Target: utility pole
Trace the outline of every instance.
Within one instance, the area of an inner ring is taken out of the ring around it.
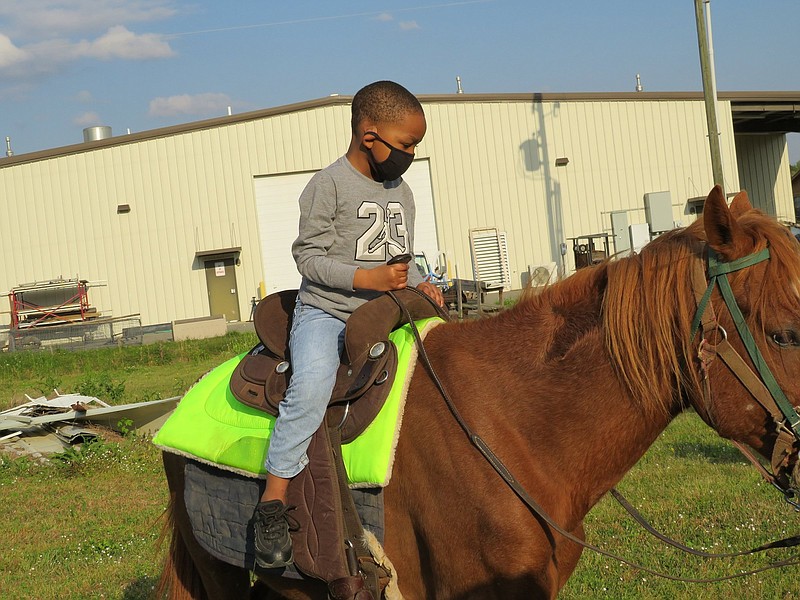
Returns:
[[[718,184],[724,188],[724,180],[721,157],[720,134],[717,119],[717,110],[716,85],[714,72],[713,57],[710,41],[710,0],[694,0],[699,51],[709,140],[714,185]]]

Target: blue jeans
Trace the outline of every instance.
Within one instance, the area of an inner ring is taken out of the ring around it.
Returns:
[[[308,463],[307,450],[312,436],[321,424],[334,387],[344,341],[345,322],[318,308],[303,304],[298,299],[294,311],[289,343],[292,373],[287,391],[279,406],[279,414],[272,433],[265,467],[269,473],[284,478],[290,478],[300,473]]]

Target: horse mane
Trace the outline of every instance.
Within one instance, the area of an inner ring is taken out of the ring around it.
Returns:
[[[689,226],[665,233],[647,244],[640,253],[624,257],[612,257],[596,266],[579,270],[571,276],[540,291],[526,290],[519,302],[521,314],[532,315],[558,307],[585,305],[587,295],[599,296],[599,311],[593,327],[602,327],[606,352],[620,380],[644,412],[653,415],[669,415],[686,394],[699,394],[701,389],[700,371],[693,366],[696,362],[695,342],[690,337],[691,323],[697,308],[691,283],[692,271],[703,256],[706,240],[702,219]],[[743,256],[769,246],[772,258],[760,269],[748,269],[728,275],[732,286],[752,330],[757,326],[763,331],[766,315],[773,314],[778,306],[796,306],[800,283],[800,246],[786,227],[757,210],[750,210],[737,220],[746,234],[748,248],[743,249]],[[745,294],[745,280],[763,274],[758,285],[748,286]],[[725,308],[714,301],[717,314]],[[767,281],[785,285],[763,285]],[[572,342],[578,341],[573,331]]]
[[[756,252],[768,246],[770,250],[770,260],[764,263],[763,281],[750,286],[748,299],[749,307],[741,306],[744,312],[748,307],[753,316],[751,326],[758,325],[762,333],[770,316],[782,309],[797,313],[798,300],[800,296],[800,245],[788,228],[780,225],[773,219],[753,209],[737,221],[753,242],[753,247],[749,252]],[[735,278],[732,283],[736,292]]]
[[[638,399],[646,413],[666,415],[673,411],[678,396],[685,391],[701,389],[697,369],[685,368],[694,363],[692,344],[689,338],[692,320],[696,311],[696,302],[691,285],[692,271],[702,255],[703,245],[698,233],[702,231],[698,226],[667,232],[645,246],[640,253],[608,262],[608,285],[603,304],[603,321],[607,351],[620,378],[634,399]]]

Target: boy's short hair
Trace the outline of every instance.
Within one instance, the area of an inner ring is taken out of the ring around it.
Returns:
[[[424,113],[422,107],[418,99],[404,87],[392,81],[379,81],[367,85],[357,92],[353,99],[351,109],[351,126],[354,134],[361,120],[368,119],[375,123],[394,123],[399,121],[406,115],[413,112]]]

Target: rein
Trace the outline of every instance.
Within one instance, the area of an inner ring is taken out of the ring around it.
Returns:
[[[785,474],[796,442],[800,440],[800,418],[774,377],[757,345],[734,296],[727,275],[732,272],[757,264],[770,258],[769,248],[729,262],[722,262],[712,249],[708,248],[708,281],[699,265],[693,272],[692,283],[698,307],[692,322],[691,340],[702,326],[699,354],[704,373],[704,394],[707,406],[711,399],[708,366],[717,354],[756,400],[771,416],[776,428],[777,434],[771,459],[772,473],[763,468],[754,454],[737,441],[732,442],[758,470],[765,479],[783,494],[785,500],[800,512],[800,503],[797,499],[797,490],[792,487],[789,477]],[[719,287],[722,297],[749,356],[759,375],[757,375],[729,343],[727,332],[717,321],[710,300],[715,285]],[[713,332],[717,343],[711,342],[705,337],[708,332]]]
[[[481,437],[472,430],[466,422],[436,373],[431,363],[418,330],[406,306],[392,291],[387,293],[396,303],[407,319],[418,347],[418,356],[442,397],[451,414],[471,443],[511,489],[534,514],[538,518],[563,537],[580,546],[649,574],[670,580],[692,583],[710,583],[734,579],[786,566],[800,564],[800,557],[796,556],[792,558],[771,563],[763,567],[726,576],[705,579],[685,578],[671,575],[654,570],[594,545],[579,538],[556,523],[519,482],[512,473]],[[715,558],[737,556],[759,552],[778,547],[792,547],[800,544],[800,536],[796,536],[761,546],[749,551],[715,555],[692,549],[659,534],[657,537],[676,547],[697,555]],[[626,501],[622,504],[635,519],[638,514],[647,531],[658,533]],[[612,489],[613,497],[625,499],[616,490]]]

